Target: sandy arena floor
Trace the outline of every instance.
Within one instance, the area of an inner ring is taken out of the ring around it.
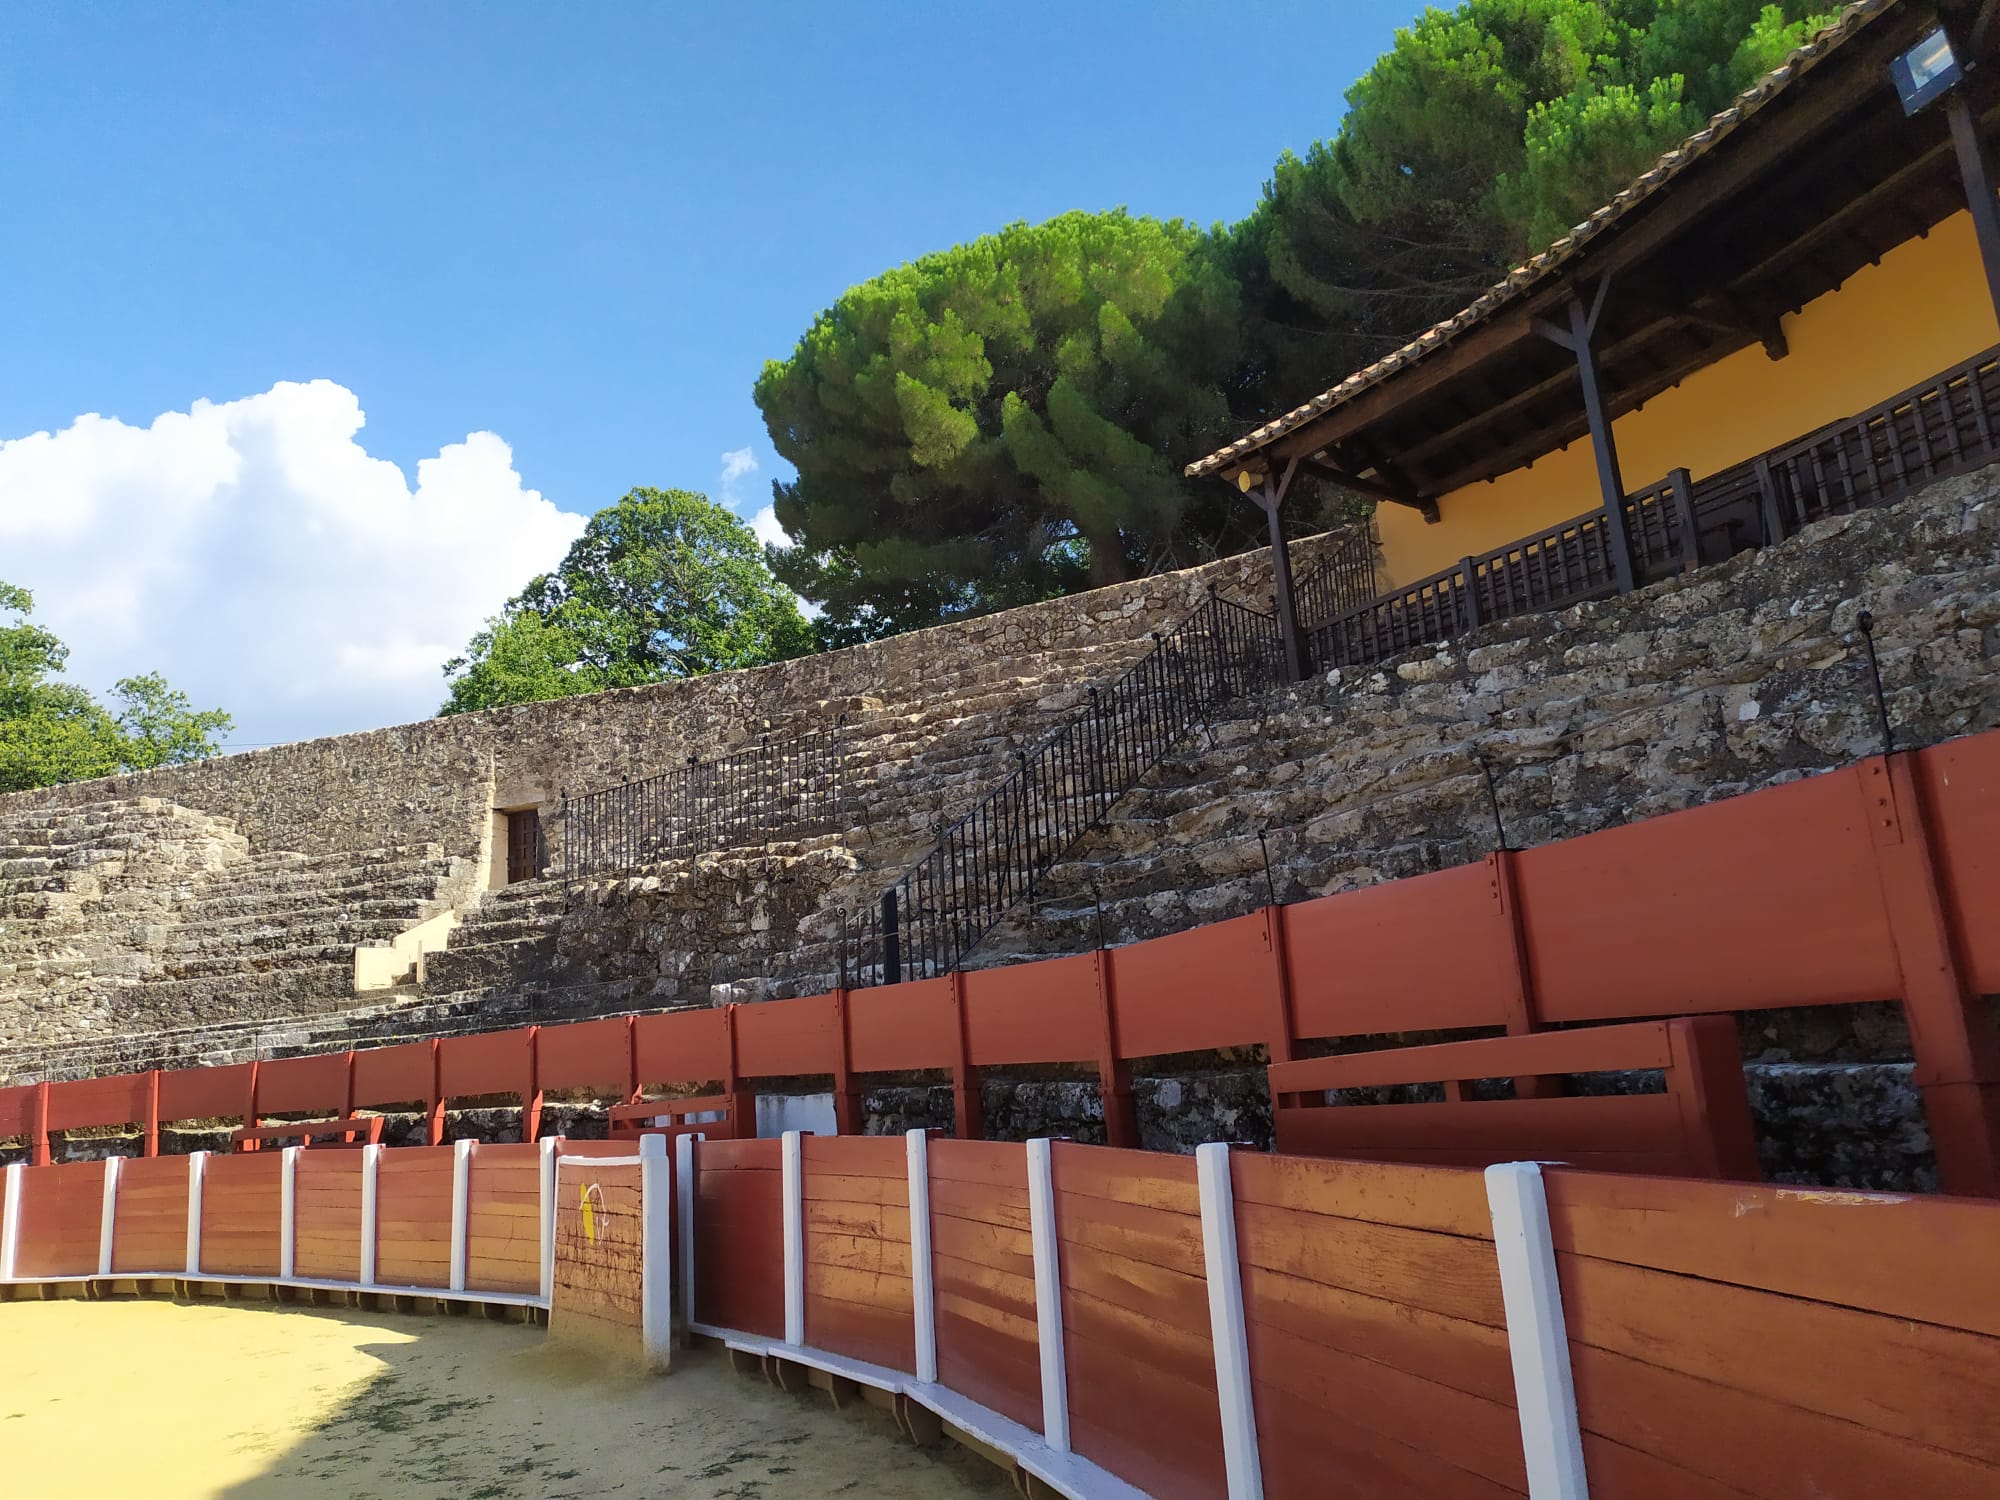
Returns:
[[[152,1300],[0,1304],[0,1448],[9,1498],[77,1497],[391,1500],[552,1500],[556,1497],[757,1497],[863,1496],[913,1500],[1012,1493],[1001,1471],[949,1441],[921,1451],[901,1439],[887,1413],[868,1406],[834,1412],[823,1392],[791,1397],[729,1367],[717,1353],[678,1354],[674,1371],[656,1380],[614,1373],[583,1354],[545,1347],[542,1329],[475,1320]]]

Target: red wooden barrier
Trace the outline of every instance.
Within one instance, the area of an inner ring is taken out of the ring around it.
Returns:
[[[805,1270],[805,1338],[812,1345],[903,1372],[915,1371],[907,1149],[902,1137],[805,1137],[802,1141],[802,1187]]]
[[[779,1141],[773,1140],[699,1141],[695,1148],[695,1317],[699,1322],[781,1339],[785,1332],[783,1206]]]
[[[1060,1144],[1052,1152],[1072,1445],[1075,1451],[1164,1500],[1223,1494],[1223,1458],[1195,1167],[1190,1158]]]
[[[185,1157],[128,1159],[122,1163],[116,1193],[113,1271],[122,1274],[178,1274],[186,1269],[190,1159]]]
[[[24,1278],[90,1275],[98,1269],[105,1169],[102,1161],[41,1166],[26,1170],[22,1175],[20,1205],[21,1221],[15,1275]]]
[[[1483,1177],[1477,1171],[1283,1159],[1238,1152],[1231,1159],[1250,1362],[1265,1491],[1274,1500],[1305,1500],[1336,1493],[1494,1498],[1526,1491],[1511,1367]]]
[[[376,1279],[379,1284],[419,1287],[449,1286],[454,1157],[452,1147],[430,1145],[383,1152],[378,1163],[376,1237]]]
[[[361,1257],[363,1154],[358,1151],[305,1151],[297,1156],[295,1168],[295,1273],[298,1277],[352,1282],[359,1280]]]
[[[282,1213],[281,1152],[211,1156],[203,1173],[200,1270],[205,1275],[274,1278],[281,1268]]]
[[[1013,1144],[936,1139],[928,1147],[939,1382],[1035,1431],[1042,1428],[1042,1401],[1025,1147]]]
[[[732,1075],[730,1011],[726,1008],[675,1011],[634,1017],[633,1041],[638,1087],[721,1083]]]
[[[256,1064],[247,1063],[205,1068],[162,1071],[159,1075],[159,1118],[163,1121],[242,1118],[252,1111]]]
[[[634,1090],[631,1019],[622,1016],[538,1028],[535,1040],[535,1083],[543,1093],[553,1089],[594,1090],[617,1097],[628,1097]]]
[[[469,1169],[467,1244],[468,1250],[467,1285],[468,1289],[531,1294],[540,1290],[540,1147],[532,1144],[481,1144],[473,1153]]]
[[[735,1031],[734,1072],[744,1078],[832,1075],[839,1069],[840,1041],[832,993],[730,1008]]]
[[[353,1052],[352,1097],[354,1108],[381,1109],[394,1106],[422,1105],[431,1110],[437,1103],[437,1057],[440,1044],[436,1041],[421,1041]]]
[[[256,1115],[342,1113],[350,1108],[353,1052],[343,1052],[259,1062],[255,1110]]]

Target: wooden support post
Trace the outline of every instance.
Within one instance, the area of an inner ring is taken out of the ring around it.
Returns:
[[[1286,680],[1297,683],[1307,674],[1296,609],[1296,598],[1288,545],[1282,527],[1282,506],[1299,467],[1299,459],[1294,456],[1277,477],[1266,475],[1252,496],[1266,515],[1272,560],[1273,604],[1277,621]]]
[[[915,1371],[918,1380],[933,1384],[938,1379],[934,1269],[932,1249],[928,1159],[928,1132],[920,1128],[906,1131],[908,1211],[909,1215]]]
[[[281,1150],[280,1175],[281,1204],[280,1213],[280,1277],[289,1280],[295,1276],[297,1235],[296,1229],[297,1213],[296,1179],[298,1159],[302,1146],[288,1146]]]
[[[45,1079],[36,1086],[30,1126],[30,1149],[29,1164],[35,1166],[51,1165],[51,1151],[48,1126],[50,1085]]]
[[[1775,480],[1767,458],[1760,456],[1753,461],[1753,470],[1758,481],[1760,545],[1771,546],[1785,539],[1787,532],[1784,514],[1778,500]]]
[[[149,1159],[159,1155],[159,1107],[160,1069],[148,1070],[145,1100],[145,1117],[142,1123],[143,1133],[143,1155]]]
[[[657,1134],[640,1137],[639,1148],[641,1179],[641,1331],[646,1365],[653,1372],[665,1371],[670,1366],[672,1335],[671,1301],[672,1297],[673,1193],[666,1138]]]
[[[1035,1279],[1039,1361],[1043,1412],[1042,1431],[1044,1444],[1056,1453],[1070,1452],[1069,1417],[1058,1245],[1053,1192],[1051,1141],[1037,1137],[1026,1142],[1032,1259]]]
[[[0,1283],[15,1280],[20,1230],[22,1186],[26,1165],[17,1162],[8,1165],[4,1170],[4,1187],[0,1187]]]
[[[1542,336],[1569,350],[1575,359],[1592,442],[1602,501],[1602,512],[1615,580],[1620,592],[1630,592],[1636,584],[1625,510],[1625,492],[1614,438],[1592,340],[1609,289],[1609,275],[1600,278],[1588,308],[1580,295],[1571,294],[1567,308],[1567,328],[1536,318],[1533,325]]]
[[[1211,1142],[1197,1147],[1196,1160],[1215,1380],[1221,1421],[1228,1500],[1263,1500],[1263,1487],[1238,1251],[1229,1145]]]
[[[362,1146],[361,1217],[358,1276],[361,1287],[372,1287],[376,1282],[377,1256],[379,1185],[379,1165],[382,1148],[378,1143]]]
[[[441,1073],[441,1043],[434,1038],[430,1043],[431,1055],[431,1085],[425,1124],[425,1143],[433,1146],[445,1144],[446,1100],[442,1092]]]
[[[1961,84],[1946,96],[1944,110],[1955,149],[1960,176],[1974,228],[1996,321],[2000,321],[2000,202],[1996,202],[1995,178],[1990,155],[1979,132],[1966,85]]]
[[[98,1276],[111,1276],[113,1265],[117,1196],[123,1158],[112,1156],[104,1159],[99,1243]]]
[[[980,1070],[970,1062],[963,973],[955,971],[950,976],[949,996],[953,1014],[956,1048],[952,1063],[954,1120],[954,1133],[959,1140],[982,1139],[984,1129]]]
[[[1479,597],[1476,564],[1473,556],[1465,555],[1459,565],[1463,578],[1461,594],[1464,604],[1464,625],[1467,630],[1479,627],[1483,622]]]
[[[1283,906],[1272,905],[1264,908],[1265,939],[1272,966],[1272,1013],[1267,1024],[1267,1044],[1268,1060],[1274,1063],[1291,1061],[1296,1053],[1288,950]]]
[[[203,1196],[206,1164],[209,1153],[197,1150],[188,1156],[189,1174],[187,1222],[185,1249],[185,1273],[190,1277],[199,1276],[201,1267]],[[368,1197],[366,1180],[364,1180],[364,1220],[368,1217]]]
[[[1966,980],[1938,872],[1930,821],[1911,753],[1864,760],[1856,769],[1873,834],[1884,905],[1902,977],[1902,997],[1916,1065],[1915,1072],[1946,1193],[2000,1198],[2000,1037]]]
[[[675,1137],[676,1155],[674,1185],[677,1200],[679,1240],[679,1277],[682,1318],[690,1345],[694,1336],[693,1329],[696,1322],[695,1291],[695,1215],[698,1165],[696,1154],[697,1134],[690,1133]]]
[[[561,1143],[560,1137],[547,1137],[539,1142],[538,1202],[539,1212],[539,1293],[545,1307],[551,1302],[554,1282],[557,1170],[557,1156]]]
[[[450,1232],[449,1289],[455,1291],[465,1291],[469,1270],[469,1200],[470,1174],[477,1143],[469,1138],[453,1142],[452,1204]]]
[[[787,1344],[798,1346],[805,1342],[805,1279],[803,1207],[802,1140],[800,1131],[785,1131],[781,1138],[781,1188],[782,1194],[784,1339]]]
[[[1668,476],[1676,516],[1681,529],[1681,560],[1684,571],[1692,572],[1698,569],[1703,561],[1698,522],[1693,503],[1691,474],[1686,468],[1675,468]]]
[[[1485,1177],[1497,1255],[1529,1494],[1535,1500],[1587,1500],[1588,1492],[1568,1341],[1546,1195],[1539,1164],[1509,1163],[1487,1167]]]
[[[864,1130],[860,1091],[855,1084],[851,1064],[849,1013],[850,992],[844,988],[838,988],[831,993],[836,1029],[836,1046],[834,1080],[834,1107],[837,1132],[843,1135],[861,1135]]]
[[[1107,950],[1097,949],[1093,956],[1095,984],[1100,1017],[1098,1071],[1107,1145],[1135,1150],[1141,1145],[1129,1062],[1121,1056],[1118,1041],[1111,958]]]
[[[529,1040],[530,1087],[523,1097],[522,1139],[523,1143],[532,1143],[539,1139],[544,1096],[540,1085],[537,1041],[540,1027],[531,1026]]]
[[[1525,906],[1519,881],[1519,852],[1503,848],[1487,856],[1503,951],[1501,972],[1512,978],[1504,1024],[1509,1035],[1526,1035],[1542,1029],[1537,1007],[1534,978],[1526,941]],[[1523,1076],[1514,1078],[1517,1099],[1559,1098],[1566,1092],[1560,1078],[1541,1076]]]
[[[756,1091],[743,1087],[739,1070],[738,1038],[736,1020],[738,1006],[733,1003],[725,1007],[724,1026],[727,1038],[728,1072],[724,1080],[724,1091],[729,1101],[728,1109],[732,1135],[740,1139],[753,1139],[757,1136]]]

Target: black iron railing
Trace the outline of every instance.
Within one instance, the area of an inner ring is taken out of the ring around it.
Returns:
[[[1623,508],[1633,576],[1641,584],[1781,540],[1811,522],[1900,499],[1934,480],[2000,459],[2000,352],[1999,347],[1985,352],[1873,408],[1695,483],[1683,469],[1628,497]],[[1491,621],[1521,614],[1552,611],[1618,592],[1614,539],[1600,508],[1329,616],[1300,610],[1311,658],[1316,667],[1365,665],[1417,646],[1442,642]]]
[[[563,871],[566,879],[624,871],[713,850],[735,848],[844,828],[845,726],[837,722],[821,734],[775,741],[767,734],[749,748],[706,760],[691,757],[683,768],[566,799],[562,808]]]
[[[1110,687],[1090,689],[1089,702],[1032,750],[1017,752],[1016,768],[968,812],[940,832],[939,842],[864,912],[849,918],[842,939],[843,983],[857,986],[936,976],[956,969],[1012,908],[1033,895],[1042,876],[1195,724],[1217,705],[1283,681],[1282,659],[1274,616],[1214,596],[1174,631],[1156,635],[1154,647]]]
[[[1305,627],[1365,606],[1377,596],[1377,557],[1379,546],[1371,519],[1348,526],[1325,545],[1317,562],[1297,579],[1293,588],[1298,621]]]

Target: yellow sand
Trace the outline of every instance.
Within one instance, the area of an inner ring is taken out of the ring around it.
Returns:
[[[949,1442],[920,1451],[901,1439],[885,1412],[851,1405],[836,1414],[823,1394],[784,1395],[711,1353],[677,1354],[674,1371],[656,1379],[615,1373],[584,1355],[545,1346],[541,1329],[468,1319],[149,1300],[0,1304],[0,1486],[12,1500],[70,1496],[179,1497],[494,1500],[608,1497],[815,1497],[842,1494],[912,1500],[1009,1493],[1000,1471]]]

